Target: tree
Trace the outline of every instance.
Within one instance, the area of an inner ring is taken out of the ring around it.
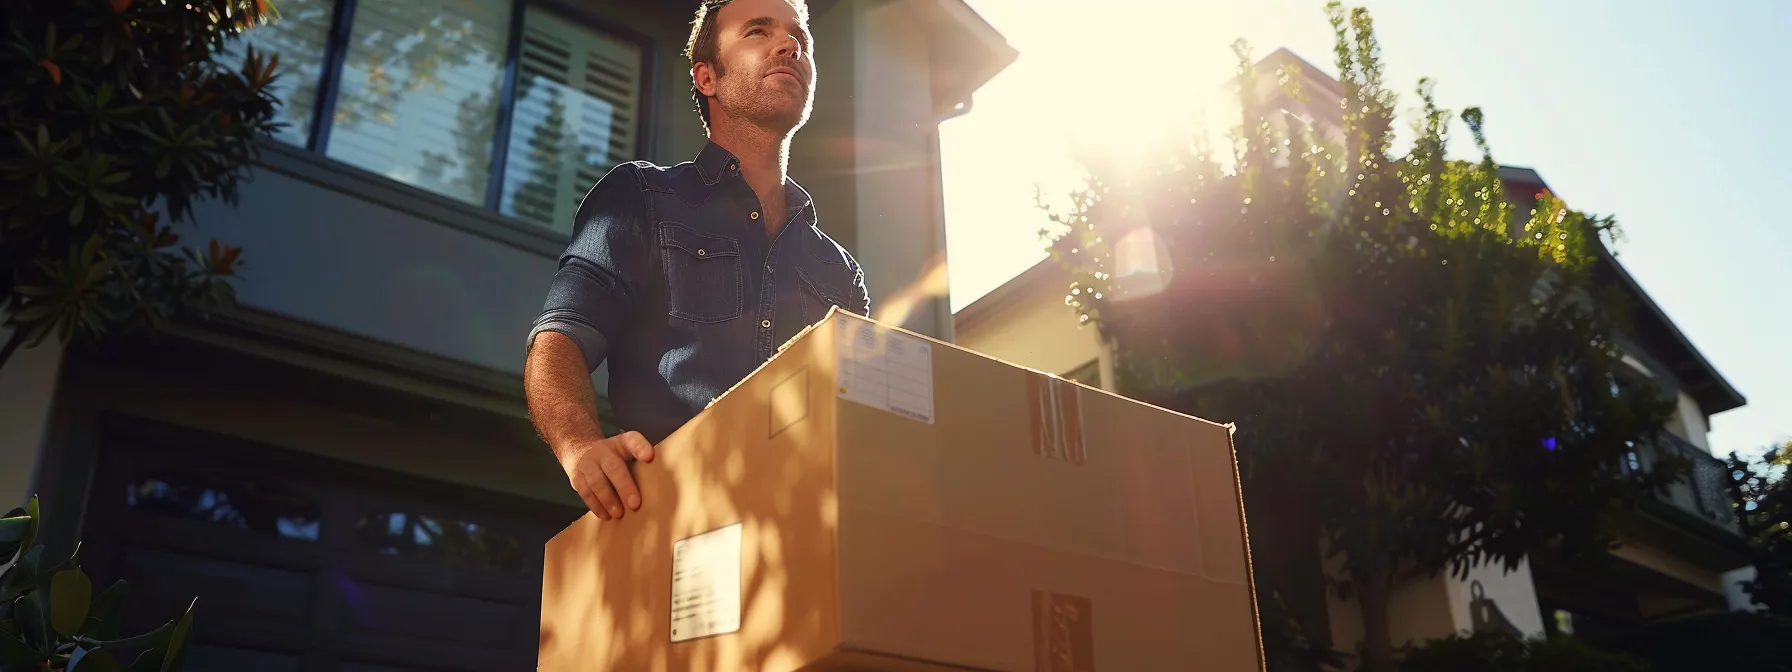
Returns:
[[[1417,88],[1422,107],[1410,151],[1392,152],[1395,97],[1382,83],[1380,51],[1369,13],[1328,4],[1342,86],[1342,142],[1279,111],[1283,102],[1256,96],[1258,80],[1246,47],[1239,45],[1242,110],[1230,166],[1218,162],[1196,142],[1158,158],[1155,165],[1124,167],[1088,161],[1088,185],[1058,214],[1051,251],[1075,276],[1065,301],[1116,348],[1120,391],[1151,403],[1239,425],[1236,439],[1262,595],[1298,571],[1319,545],[1343,567],[1339,590],[1356,598],[1365,625],[1364,669],[1394,669],[1388,610],[1389,589],[1403,581],[1495,562],[1512,569],[1527,553],[1551,544],[1570,554],[1609,548],[1608,519],[1679,476],[1686,464],[1671,459],[1641,474],[1625,469],[1624,458],[1658,431],[1673,411],[1669,399],[1622,363],[1618,339],[1630,325],[1626,297],[1595,274],[1615,222],[1575,211],[1546,193],[1522,216],[1497,176],[1478,109],[1461,112],[1481,157],[1470,163],[1445,156],[1453,115],[1436,107],[1428,80]],[[1303,99],[1292,73],[1282,72],[1286,100]]]
[[[1784,617],[1792,617],[1792,478],[1787,475],[1792,466],[1792,440],[1783,445],[1770,449],[1756,462],[1751,462],[1734,453],[1727,459],[1733,477],[1729,485],[1739,516],[1743,534],[1749,541],[1756,577],[1742,586],[1752,599],[1769,613]]]
[[[0,70],[9,73],[0,89],[0,219],[0,308],[12,335],[0,349],[0,367],[21,345],[36,345],[53,336],[64,343],[76,336],[98,337],[116,328],[156,327],[191,309],[206,310],[229,300],[240,250],[214,242],[183,251],[171,224],[191,219],[195,202],[214,198],[233,205],[244,167],[257,158],[256,140],[275,130],[276,101],[270,91],[278,60],[250,52],[238,63],[215,60],[238,34],[271,16],[264,0],[192,0],[176,4],[127,0],[68,0],[59,2],[7,2],[1,10],[8,26],[0,53]]]

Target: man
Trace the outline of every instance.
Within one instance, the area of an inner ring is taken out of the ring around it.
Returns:
[[[810,196],[786,176],[789,139],[807,120],[812,105],[815,74],[805,8],[796,0],[706,0],[697,11],[687,49],[693,82],[692,96],[710,140],[695,160],[667,168],[640,161],[617,166],[589,191],[577,212],[573,235],[531,334],[524,376],[531,417],[586,505],[602,520],[618,519],[643,505],[628,463],[653,461],[655,445],[776,353],[778,347],[835,306],[864,315],[870,308],[861,270],[853,257],[819,230]],[[624,433],[606,439],[601,433],[589,376],[607,358],[614,420]]]

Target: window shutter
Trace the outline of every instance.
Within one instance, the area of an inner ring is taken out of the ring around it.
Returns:
[[[637,157],[643,55],[640,46],[531,7],[526,12],[502,201],[503,212],[569,234],[581,198],[613,166]]]

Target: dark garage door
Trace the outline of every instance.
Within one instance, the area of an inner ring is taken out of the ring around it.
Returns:
[[[535,668],[542,543],[581,512],[252,444],[132,422],[111,422],[105,427],[99,465],[89,503],[83,557],[99,588],[123,577],[133,588],[126,619],[133,634],[175,617],[192,597],[198,597],[190,671],[394,672],[419,670],[530,670]]]

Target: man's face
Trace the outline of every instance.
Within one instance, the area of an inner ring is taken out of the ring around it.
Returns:
[[[718,69],[699,62],[692,71],[700,92],[712,97],[712,117],[718,112],[781,133],[793,132],[807,121],[812,107],[815,75],[811,53],[811,37],[789,0],[736,0],[722,8],[716,17]]]

